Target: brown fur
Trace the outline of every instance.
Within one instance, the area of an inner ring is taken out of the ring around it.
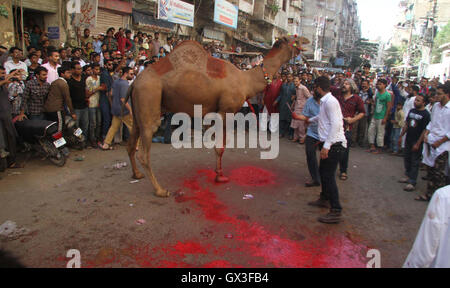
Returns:
[[[133,113],[133,126],[128,149],[134,178],[139,179],[145,177],[137,168],[135,158],[137,138],[141,137],[142,146],[139,152],[138,158],[147,172],[154,187],[156,196],[166,197],[170,194],[160,186],[151,170],[150,161],[150,149],[153,135],[159,127],[161,110],[177,113],[183,112],[193,116],[195,103],[203,106],[203,115],[212,112],[217,112],[223,116],[227,113],[235,113],[240,110],[245,100],[263,91],[266,85],[264,73],[275,74],[281,66],[301,51],[301,45],[308,42],[303,38],[294,38],[282,38],[269,53],[270,57],[264,61],[264,68],[258,67],[246,72],[239,70],[232,64],[223,60],[211,57],[200,44],[194,41],[186,41],[177,46],[174,51],[157,63],[144,70],[136,79],[128,92],[128,97],[132,97]],[[224,182],[228,180],[222,173],[221,161],[224,149],[216,149],[216,182]],[[297,43],[297,47],[293,47],[293,43]]]

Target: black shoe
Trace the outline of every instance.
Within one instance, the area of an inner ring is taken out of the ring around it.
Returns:
[[[316,187],[320,186],[320,183],[316,182],[307,182],[306,184],[305,182],[305,187],[309,187],[308,188],[312,187]]]
[[[335,210],[331,209],[329,213],[325,215],[318,218],[318,221],[322,223],[329,224],[338,224],[341,220],[341,211],[339,210]]]
[[[309,206],[317,207],[322,208],[330,208],[330,206],[329,201],[320,199],[319,200],[311,202],[308,203]]]

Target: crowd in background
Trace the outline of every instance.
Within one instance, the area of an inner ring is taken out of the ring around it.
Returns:
[[[276,74],[266,88],[265,92],[254,100],[254,109],[268,114],[279,113],[279,123],[272,121],[270,115],[267,123],[260,123],[273,132],[279,129],[280,137],[287,137],[291,141],[306,145],[307,161],[312,180],[306,183],[307,187],[320,186],[320,178],[316,156],[318,137],[317,124],[308,123],[308,119],[319,114],[320,100],[315,98],[314,80],[323,75],[331,80],[331,94],[339,100],[348,147],[339,163],[340,170],[339,178],[344,181],[348,178],[347,172],[350,148],[357,146],[367,148],[367,152],[374,154],[384,153],[404,158],[405,176],[398,181],[405,184],[404,191],[415,191],[419,169],[428,170],[427,175],[421,178],[427,181],[427,190],[415,199],[419,201],[428,201],[435,190],[449,184],[449,165],[448,152],[450,148],[450,104],[448,100],[450,96],[450,81],[441,84],[438,79],[402,79],[399,75],[373,72],[369,63],[355,71],[332,72],[325,69],[318,70],[306,65],[283,65],[280,72]]]
[[[8,48],[0,46],[1,99],[0,112],[1,127],[0,157],[8,157],[10,167],[15,167],[16,143],[10,139],[16,137],[12,123],[26,119],[45,119],[58,122],[60,130],[64,124],[64,115],[71,115],[83,132],[87,140],[86,147],[112,149],[113,138],[124,125],[124,138],[128,135],[127,130],[132,129],[131,106],[127,106],[125,118],[119,113],[128,87],[137,75],[149,65],[170,54],[181,41],[169,36],[164,44],[160,41],[158,31],[153,34],[138,32],[134,34],[129,30],[109,28],[106,33],[92,36],[87,28],[80,34],[78,47],[54,47],[49,45],[49,39],[36,25],[32,30],[24,34],[26,52],[17,47]],[[443,171],[448,169],[448,140],[437,148],[427,145],[425,132],[433,122],[436,104],[443,105],[442,92],[448,96],[448,81],[444,86],[436,79],[401,79],[398,75],[375,73],[368,64],[356,71],[335,72],[326,69],[316,69],[306,64],[286,64],[270,79],[264,92],[249,99],[241,109],[245,112],[266,113],[268,120],[258,124],[271,131],[279,130],[280,136],[301,144],[306,144],[307,160],[312,179],[306,186],[320,185],[320,178],[313,160],[317,138],[317,126],[302,119],[292,118],[293,114],[311,118],[318,114],[320,102],[314,100],[314,80],[321,76],[329,78],[332,84],[331,92],[340,102],[343,115],[345,135],[349,146],[340,164],[340,180],[346,180],[350,147],[359,146],[369,148],[368,152],[376,154],[385,153],[405,157],[405,178],[400,181],[406,184],[405,191],[413,191],[416,185],[418,171],[422,158],[422,151],[428,151],[432,159],[427,165],[439,163],[437,170],[430,172],[426,179],[439,184],[429,184],[429,191],[418,199],[428,200],[432,190],[443,186],[437,179],[446,179]],[[263,60],[262,56],[242,58],[222,54],[223,45],[212,43],[203,46],[214,57],[227,59],[242,70],[251,69]],[[165,138],[163,142],[170,143],[170,124],[166,124]],[[279,122],[270,121],[272,113],[279,113]],[[448,114],[444,115],[440,124],[448,125]],[[440,136],[446,135],[450,128],[444,126]],[[446,150],[435,157],[433,150]]]

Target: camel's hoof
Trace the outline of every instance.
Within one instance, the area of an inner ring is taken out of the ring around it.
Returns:
[[[146,176],[145,175],[139,172],[135,173],[134,173],[132,177],[132,178],[137,180],[142,179]]]
[[[217,175],[215,179],[215,182],[220,183],[225,183],[229,182],[229,178],[225,176],[221,176]]]
[[[160,197],[165,198],[170,196],[170,192],[169,191],[164,189],[159,189],[161,190],[158,190],[155,192],[156,196]]]

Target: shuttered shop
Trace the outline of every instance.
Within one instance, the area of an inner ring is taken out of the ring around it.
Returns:
[[[59,9],[59,5],[57,0],[22,0],[22,4],[25,9],[31,9],[44,12],[56,13]],[[15,2],[14,4],[18,6],[20,6],[20,1],[14,1]]]
[[[119,28],[126,27],[128,23],[129,15],[117,14],[119,13],[115,12],[99,8],[98,7],[97,16],[97,20],[96,27],[92,29],[91,30],[91,35],[96,35],[100,33],[104,33],[106,34],[107,29],[111,27],[115,28],[117,33]]]

